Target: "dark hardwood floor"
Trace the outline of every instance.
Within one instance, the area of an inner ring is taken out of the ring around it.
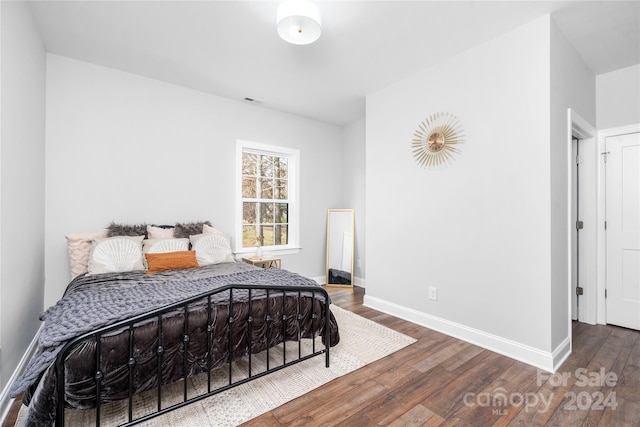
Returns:
[[[364,290],[356,287],[353,291],[335,288],[328,288],[334,304],[415,338],[417,342],[385,358],[335,380],[247,423],[242,427],[317,426],[520,426],[640,426],[640,332],[607,325],[595,326],[574,322],[572,354],[556,374],[552,376],[528,365],[434,331],[362,306]]]
[[[536,368],[445,335],[363,306],[364,289],[356,287],[354,291],[336,288],[328,288],[334,304],[415,338],[417,342],[387,357],[337,379],[257,418],[245,423],[242,427],[317,426],[523,426],[640,426],[640,332],[607,325],[593,326],[575,322],[573,329],[573,353],[556,374],[539,373]],[[15,405],[2,427],[13,427],[19,406]]]

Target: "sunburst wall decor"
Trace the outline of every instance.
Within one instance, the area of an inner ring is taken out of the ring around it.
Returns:
[[[464,143],[463,128],[457,117],[452,114],[444,112],[440,112],[431,115],[421,122],[418,128],[414,133],[414,137],[412,143],[413,154],[417,162],[426,168],[435,167],[453,159],[455,155],[460,153],[460,149],[456,145]]]

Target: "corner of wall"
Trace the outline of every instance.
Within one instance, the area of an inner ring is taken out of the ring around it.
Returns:
[[[44,282],[44,194],[45,111],[46,54],[42,40],[26,2],[0,2],[2,41],[1,60],[2,64],[1,87],[1,141],[2,153],[0,173],[0,248],[5,248],[0,259],[0,295],[2,293],[0,319],[0,334],[2,338],[2,359],[0,363],[3,385],[11,373],[15,370],[29,345],[29,341],[40,325],[37,315],[42,311]]]
[[[571,120],[567,110],[577,112],[587,123],[595,123],[595,76],[578,53],[552,19],[550,29],[550,197],[551,204],[550,209],[551,220],[549,257],[551,265],[551,286],[549,296],[551,322],[551,336],[550,346],[553,350],[570,338],[571,329],[567,326],[571,316],[571,300],[569,290],[571,283],[571,181]]]

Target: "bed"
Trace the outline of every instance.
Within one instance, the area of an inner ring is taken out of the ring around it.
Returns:
[[[330,347],[339,342],[338,326],[330,310],[328,293],[314,281],[286,270],[261,268],[232,260],[228,238],[217,231],[189,236],[189,251],[175,251],[176,237],[153,238],[147,233],[143,236],[111,236],[92,238],[87,272],[79,274],[70,282],[61,300],[45,312],[37,353],[12,389],[14,396],[24,391],[23,402],[28,405],[25,425],[63,425],[72,422],[75,412],[89,411],[97,426],[101,423],[101,408],[118,402],[123,404],[122,425],[135,424],[316,356],[323,355],[328,368]],[[129,247],[133,241],[144,257],[142,270],[138,264],[123,271],[96,271],[95,259],[99,258],[100,244],[114,242]],[[153,393],[154,409],[141,415],[134,409],[136,398]],[[206,378],[206,390],[195,393],[187,381],[199,376]],[[164,252],[145,252],[145,241],[164,246]],[[252,358],[264,357],[266,352],[266,366],[253,368]],[[245,368],[242,375],[232,374],[239,363]],[[168,399],[165,389],[179,388],[178,399],[174,390]],[[206,241],[214,241],[213,250],[202,245]],[[222,381],[215,379],[222,370],[227,378]],[[176,255],[189,258],[175,264]],[[311,345],[303,345],[303,340],[310,341]]]

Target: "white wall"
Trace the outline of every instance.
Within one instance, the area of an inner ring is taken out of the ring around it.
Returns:
[[[597,129],[605,129],[630,125],[640,123],[640,64],[596,76],[597,122]]]
[[[365,303],[468,339],[536,365],[549,368],[553,350],[551,332],[552,328],[551,285],[562,277],[555,277],[550,258],[552,215],[561,215],[551,205],[550,92],[550,17],[546,16],[496,39],[445,61],[367,97],[366,135],[367,287]],[[466,140],[456,161],[441,170],[425,170],[413,159],[410,145],[414,129],[429,115],[440,111],[455,114],[464,126]],[[429,286],[438,287],[438,301],[428,300]]]
[[[53,304],[62,294],[68,282],[69,274],[65,234],[101,230],[111,221],[130,223],[174,223],[178,221],[209,220],[217,227],[232,234],[235,223],[234,212],[235,142],[239,139],[295,148],[301,151],[301,252],[283,257],[283,267],[310,277],[324,276],[326,210],[341,203],[339,175],[329,173],[329,164],[341,154],[341,129],[334,126],[219,97],[119,71],[49,54],[47,58],[46,203],[46,272],[45,307]]]
[[[568,339],[570,334],[569,313],[569,235],[568,201],[571,196],[569,192],[569,161],[570,145],[568,131],[569,127],[567,109],[570,108],[594,127],[596,119],[596,82],[595,77],[577,52],[551,20],[551,138],[550,142],[551,186],[551,223],[550,234],[551,290],[550,298],[552,327],[551,348],[555,349]],[[581,184],[586,188],[590,184],[595,192],[595,181],[590,183],[585,179]],[[590,228],[595,226],[594,221],[585,225]],[[588,292],[593,292],[596,286],[589,286]]]
[[[2,349],[0,363],[0,389],[4,387],[16,368],[40,324],[38,317],[43,307],[44,267],[44,185],[45,97],[45,49],[25,2],[0,2],[1,14],[1,100],[0,163],[0,333]]]
[[[354,252],[354,268],[355,284],[359,286],[365,286],[365,261],[366,257],[365,250],[365,134],[365,120],[360,120],[344,127],[343,134],[344,147],[342,155],[344,159],[341,183],[343,197],[342,208],[354,208],[354,227],[355,231],[354,238],[355,245]]]

